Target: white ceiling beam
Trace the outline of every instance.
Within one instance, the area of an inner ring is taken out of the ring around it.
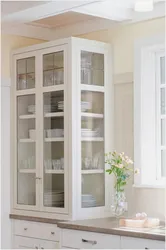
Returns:
[[[20,24],[22,23],[26,23],[30,22],[44,18],[66,12],[74,9],[75,8],[91,3],[101,1],[99,0],[78,0],[73,1],[65,0],[66,1],[61,0],[58,0],[47,3],[48,4],[44,3],[43,5],[35,6],[35,7],[24,10],[10,14],[6,16],[2,17],[1,22],[3,26],[7,28],[7,27]]]
[[[55,29],[51,29],[40,27],[25,24],[21,24],[17,26],[12,28],[10,27],[1,30],[2,34],[11,34],[21,36],[45,40],[54,40],[62,38],[64,38],[72,36],[77,36],[101,30],[111,29],[116,28],[119,23],[104,19],[92,19],[94,20],[89,20],[85,22],[80,22],[76,24],[65,26]]]
[[[126,20],[131,18],[131,9],[127,8],[127,6],[122,6],[125,4],[120,5],[120,0],[113,1],[113,0],[106,1],[100,2],[87,5],[79,7],[73,10],[75,12],[94,16],[111,20],[120,21]]]

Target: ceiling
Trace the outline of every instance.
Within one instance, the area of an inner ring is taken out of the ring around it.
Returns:
[[[51,40],[66,36],[76,35],[86,33],[92,32],[97,30],[111,28],[125,23],[138,22],[154,18],[165,16],[165,0],[154,0],[154,10],[149,13],[138,13],[134,12],[134,5],[136,1],[143,1],[141,0],[67,0],[25,1],[9,1],[1,1],[1,13],[2,33],[7,33],[31,37],[35,38]]]
[[[71,11],[67,12],[53,16],[41,19],[30,23],[30,25],[39,26],[53,29],[54,28],[62,27],[68,25],[72,25],[72,24],[86,21],[91,20],[95,20],[97,17],[89,15],[83,14],[76,12]]]
[[[1,1],[1,13],[2,17],[3,17],[10,14],[21,11],[27,9],[37,6],[42,5],[48,2],[49,1]]]

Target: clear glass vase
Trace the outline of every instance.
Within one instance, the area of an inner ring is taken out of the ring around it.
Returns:
[[[123,215],[125,211],[125,205],[126,197],[124,192],[116,191],[112,196],[112,201],[111,208],[112,212],[115,217],[119,217]]]

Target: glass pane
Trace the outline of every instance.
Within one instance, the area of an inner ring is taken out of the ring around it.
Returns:
[[[162,150],[161,153],[161,163],[162,173],[162,177],[166,177],[166,150]]]
[[[17,161],[18,171],[18,175],[17,182],[18,180],[17,193],[17,203],[25,205],[36,205],[36,151],[35,142],[36,138],[35,121],[35,95],[27,95],[25,96],[21,96],[17,97],[17,121],[18,127],[17,131],[18,151]]]
[[[160,59],[161,65],[161,84],[165,84],[165,57],[161,57]]]
[[[43,56],[43,86],[50,86],[55,85],[64,84],[64,55],[63,51],[58,52],[49,54]]]
[[[35,59],[33,56],[32,58],[28,58],[27,61],[27,73],[35,73]]]
[[[35,88],[35,57],[30,57],[32,58],[29,58],[17,60],[17,90],[30,89]]]
[[[93,85],[104,86],[104,56],[103,54],[95,53],[84,51],[82,51],[81,54],[81,83],[84,84]]]
[[[165,119],[161,119],[161,144],[162,146],[166,145],[166,120]]]
[[[161,88],[161,112],[162,116],[164,114],[166,114],[166,92],[165,88]]]
[[[64,95],[63,91],[58,91],[56,92],[46,93],[45,92],[43,96],[44,100],[44,141],[45,139],[44,146],[44,195],[43,193],[44,206],[51,207],[64,207],[64,112],[63,114],[64,108]]]
[[[82,141],[81,145],[82,165],[81,169],[82,171],[82,207],[91,207],[104,206],[105,202],[105,174],[104,151],[104,94],[99,92],[82,91],[81,94],[81,135]]]

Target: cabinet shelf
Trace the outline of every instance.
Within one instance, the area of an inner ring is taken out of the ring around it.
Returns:
[[[63,117],[64,116],[64,112],[53,112],[55,113],[51,112],[53,113],[45,113],[44,116],[45,118],[54,117]]]
[[[35,114],[29,114],[25,115],[21,115],[20,114],[19,119],[35,119]]]
[[[36,169],[19,169],[18,172],[21,173],[36,173]]]
[[[88,113],[82,112],[81,115],[83,117],[96,118],[102,118],[100,119],[104,118],[104,115],[102,114],[92,113]]]
[[[46,169],[45,172],[47,174],[64,174],[64,170],[52,170]]]
[[[81,170],[81,173],[84,174],[100,174],[104,173],[104,170],[102,169],[93,169],[89,170]],[[45,174],[64,174],[64,170],[60,170],[46,169],[45,172]]]
[[[104,173],[104,170],[102,169],[94,169],[90,170],[81,170],[81,173],[84,174],[99,174]],[[48,170],[50,169],[47,170],[46,168],[45,173],[48,174],[64,174],[64,170]]]
[[[56,67],[52,68],[48,68],[43,70],[43,72],[48,72],[56,70],[64,70],[64,67]]]
[[[94,142],[100,142],[104,141],[104,138],[102,137],[82,137],[81,141],[85,141]]]
[[[64,141],[64,137],[58,137],[54,138],[45,138],[45,142],[63,142]]]
[[[35,141],[29,138],[24,138],[26,139],[19,139],[19,142],[22,143],[30,143],[35,142]]]
[[[104,170],[102,169],[94,169],[90,170],[82,170],[81,173],[84,174],[99,174],[104,173]]]

